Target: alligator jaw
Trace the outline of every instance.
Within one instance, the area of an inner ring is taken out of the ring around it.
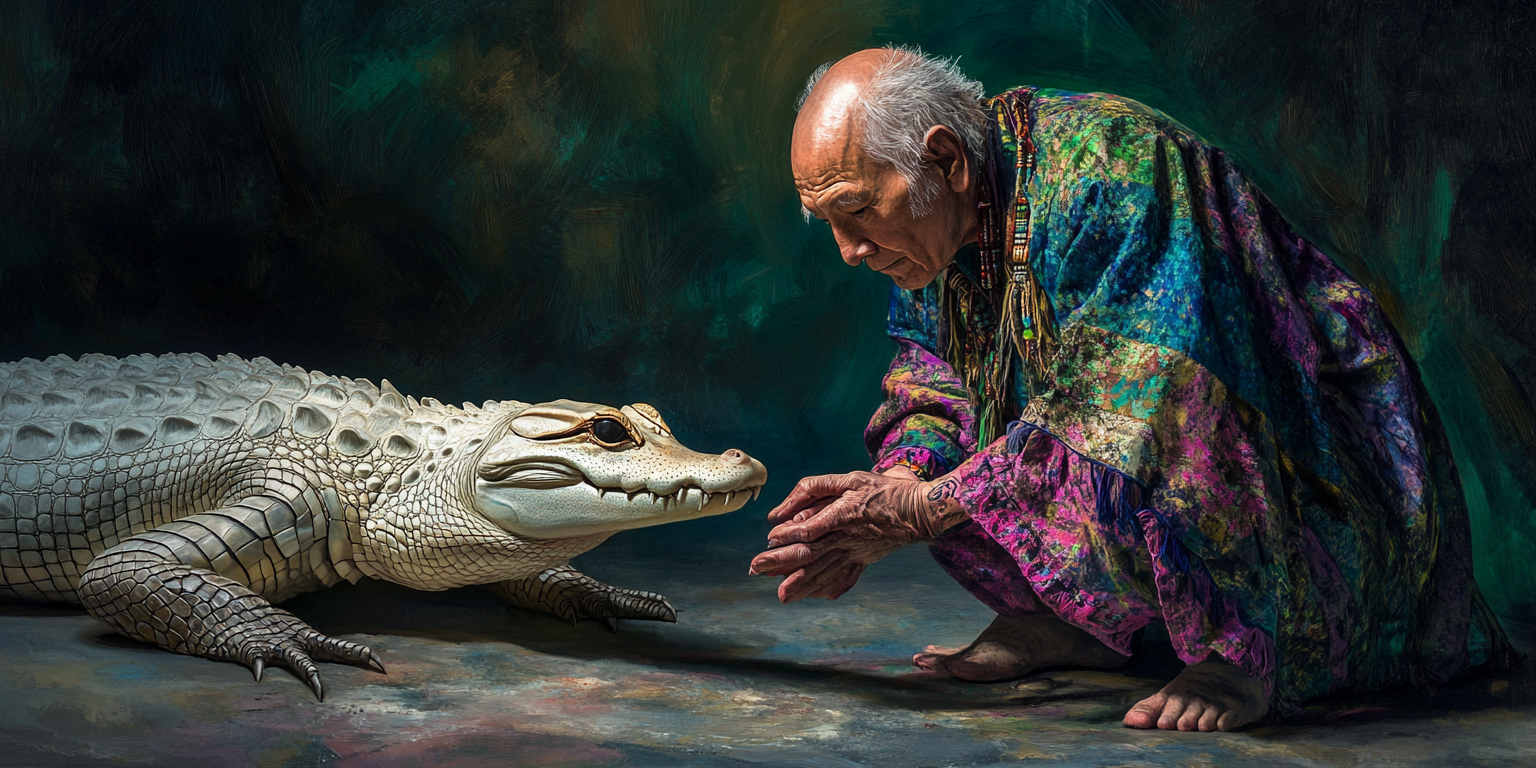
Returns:
[[[724,514],[737,510],[761,492],[761,484],[709,492],[696,485],[680,487],[671,494],[660,494],[642,489],[626,491],[621,488],[604,488],[585,481],[554,488],[521,487],[505,483],[490,483],[479,479],[477,507],[492,523],[517,536],[540,539],[564,538],[614,532]]]
[[[480,514],[506,531],[520,537],[546,539],[601,534],[732,512],[756,497],[768,477],[762,464],[736,448],[717,454],[695,452],[680,444],[653,414],[627,406],[624,410],[564,400],[531,407],[514,418],[510,430],[476,458],[473,505]]]
[[[762,491],[761,485],[732,490],[709,492],[698,486],[684,486],[670,494],[659,494],[646,490],[625,491],[620,488],[603,488],[587,483],[588,487],[594,488],[600,501],[605,501],[610,493],[625,496],[628,503],[660,504],[665,511],[674,506],[686,507],[690,499],[699,499],[697,510],[702,511],[709,506],[712,501],[723,499],[723,505],[727,511],[731,509],[734,501],[744,498],[748,501],[756,500]]]

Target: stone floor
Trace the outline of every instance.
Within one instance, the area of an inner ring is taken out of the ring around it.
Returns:
[[[1125,730],[1118,721],[1129,704],[1154,690],[1178,668],[1167,646],[1148,642],[1148,657],[1122,672],[1049,673],[1018,683],[973,686],[913,671],[906,660],[924,643],[962,644],[988,623],[988,611],[946,579],[919,547],[879,563],[843,599],[782,606],[773,597],[775,581],[746,575],[746,562],[762,533],[752,521],[719,518],[623,534],[576,563],[597,579],[666,593],[680,610],[677,625],[626,623],[615,636],[592,622],[575,628],[548,616],[506,610],[480,589],[428,595],[378,583],[339,588],[293,600],[286,606],[323,632],[369,644],[387,662],[388,676],[338,665],[323,665],[328,698],[321,704],[292,676],[275,669],[258,685],[242,667],[167,653],[118,638],[79,611],[57,608],[0,605],[0,765],[47,765],[327,766],[332,765],[507,766],[967,766],[1046,762],[1067,765],[1480,765],[1536,761],[1536,676],[1478,676],[1432,696],[1400,693],[1339,698],[1314,704],[1299,722],[1224,735]]]

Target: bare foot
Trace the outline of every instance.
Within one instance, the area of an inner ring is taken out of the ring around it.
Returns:
[[[1135,705],[1122,720],[1126,726],[1135,728],[1210,732],[1214,730],[1230,731],[1257,720],[1267,712],[1268,706],[1261,681],[1223,660],[1210,660],[1189,666],[1159,692]]]
[[[1112,668],[1123,664],[1129,659],[1100,642],[1090,634],[1050,614],[1026,619],[1014,619],[999,615],[970,645],[962,649],[928,646],[925,651],[914,655],[912,663],[920,669],[944,672],[957,679],[975,682],[992,682],[1020,678],[1046,668]]]

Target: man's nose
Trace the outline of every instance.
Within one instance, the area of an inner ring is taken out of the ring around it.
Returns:
[[[842,259],[850,266],[857,266],[878,252],[878,246],[871,241],[856,234],[834,230],[834,236],[839,247]]]

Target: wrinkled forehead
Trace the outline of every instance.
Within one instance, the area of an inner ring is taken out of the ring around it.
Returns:
[[[797,129],[791,152],[791,169],[798,186],[815,188],[831,182],[831,177],[857,175],[869,161],[856,140],[853,132],[845,129],[819,131],[803,138]]]

